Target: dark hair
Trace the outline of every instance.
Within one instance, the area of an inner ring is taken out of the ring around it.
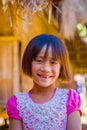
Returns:
[[[71,79],[71,74],[70,65],[68,52],[66,47],[62,42],[57,36],[45,34],[40,34],[42,35],[39,35],[32,39],[27,46],[24,53],[22,61],[22,68],[24,73],[31,77],[32,77],[32,71],[31,73],[32,62],[37,56],[41,50],[44,45],[48,45],[47,46],[45,54],[45,58],[47,55],[48,49],[51,44],[52,48],[52,53],[54,58],[58,59],[61,65],[60,76],[58,77],[62,80],[65,80],[70,81]]]

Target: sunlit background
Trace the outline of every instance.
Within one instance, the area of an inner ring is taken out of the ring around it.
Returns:
[[[65,87],[70,88],[70,87],[76,89],[76,91],[80,94],[81,98],[81,107],[83,114],[81,118],[82,123],[83,127],[83,130],[87,130],[86,126],[87,124],[87,9],[86,4],[87,6],[87,1],[85,1],[79,0],[79,2],[74,0],[70,1],[71,0],[62,1],[64,0],[57,0],[59,1],[53,0],[0,0],[0,130],[4,130],[8,129],[9,124],[8,117],[6,111],[6,103],[8,98],[12,95],[19,92],[20,91],[25,92],[23,91],[27,91],[32,88],[32,80],[28,77],[22,73],[21,66],[21,62],[22,58],[25,48],[29,41],[31,39],[35,36],[42,33],[47,33],[54,34],[60,38],[66,45],[69,52],[71,64],[72,71],[73,75],[73,79],[72,83],[66,83],[66,80],[62,83],[58,84],[58,81],[56,86],[60,87],[65,88]]]

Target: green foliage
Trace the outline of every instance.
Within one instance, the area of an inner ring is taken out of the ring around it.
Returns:
[[[80,23],[77,25],[78,32],[79,30],[79,35],[82,37],[87,37],[87,28],[84,24]]]

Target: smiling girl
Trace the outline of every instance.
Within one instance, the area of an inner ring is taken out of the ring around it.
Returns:
[[[71,79],[71,75],[69,59],[68,53],[66,48],[59,38],[53,35],[44,34],[40,34],[42,35],[37,36],[30,41],[25,50],[22,62],[22,66],[23,72],[33,79],[33,87],[30,91],[26,92],[22,92],[17,94],[10,97],[7,103],[7,111],[9,116],[10,124],[10,130],[81,130],[81,122],[80,115],[81,117],[80,102],[80,97],[75,90],[71,89],[59,89],[55,84],[56,81],[59,80],[62,82],[64,80],[70,81]]]

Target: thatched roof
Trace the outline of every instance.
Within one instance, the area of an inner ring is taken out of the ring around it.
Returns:
[[[72,37],[73,38],[76,31],[76,27],[79,22],[83,23],[87,23],[87,0],[64,0],[62,4],[62,5],[61,9],[62,8],[61,23],[61,28],[63,33],[66,38]]]
[[[54,15],[55,17],[55,18],[60,26],[60,31],[64,36],[65,38],[70,39],[70,38],[73,39],[75,35],[76,29],[76,27],[79,22],[83,23],[87,23],[87,0],[1,0],[0,2],[0,6],[4,12],[8,10],[9,11],[8,15],[9,19],[10,27],[12,27],[14,23],[14,20],[12,19],[16,18],[16,15],[18,15],[18,16],[26,21],[26,24],[30,22],[35,13],[37,13],[38,16],[39,14],[39,12],[44,12],[44,10],[45,8],[48,12],[48,22],[49,24],[51,20],[51,16]],[[24,19],[25,12],[26,14],[25,18]],[[12,7],[15,6],[15,8]],[[14,12],[13,10],[14,8]]]

